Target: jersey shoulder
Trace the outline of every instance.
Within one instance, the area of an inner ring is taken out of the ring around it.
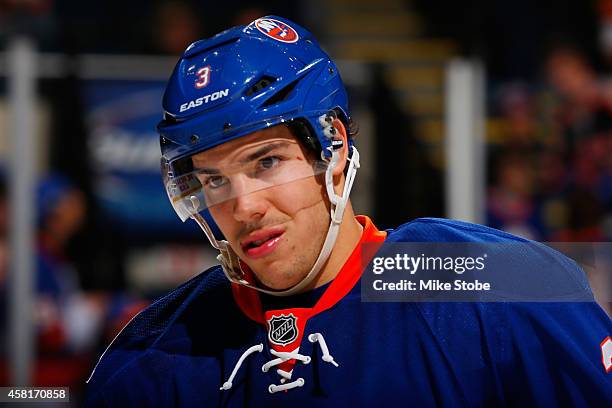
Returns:
[[[508,295],[508,300],[539,301],[593,301],[593,296],[586,275],[575,261],[547,245],[516,236],[496,229],[481,225],[460,221],[437,218],[420,218],[407,223],[388,233],[385,243],[440,243],[444,244],[435,246],[436,250],[448,252],[447,256],[459,257],[475,254],[486,254],[486,265],[480,277],[489,277],[491,285],[495,287],[500,299]],[[426,244],[417,249],[431,250]]]
[[[486,226],[462,221],[431,217],[429,218],[419,218],[404,224],[393,230],[388,231],[388,236],[387,241],[394,242],[529,242],[529,240]]]
[[[173,342],[177,343],[177,337],[183,337],[184,327],[189,326],[196,314],[203,309],[214,310],[222,310],[233,302],[230,283],[225,277],[220,266],[215,266],[203,272],[154,302],[134,317],[121,331],[103,353],[88,380],[88,395],[94,393],[113,377],[135,361],[144,357],[152,350],[163,350],[169,337]],[[200,320],[201,324],[206,325],[207,314],[202,312]],[[181,326],[181,330],[176,330],[177,326]]]

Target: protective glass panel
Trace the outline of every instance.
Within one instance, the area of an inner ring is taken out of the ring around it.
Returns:
[[[281,186],[300,180],[319,175],[325,172],[328,166],[326,161],[319,160],[305,159],[303,155],[286,151],[281,151],[263,155],[254,159],[217,168],[201,167],[195,166],[191,158],[182,159],[169,164],[162,159],[162,172],[167,193],[176,212],[183,221],[196,214],[206,209],[223,204],[238,197]]]

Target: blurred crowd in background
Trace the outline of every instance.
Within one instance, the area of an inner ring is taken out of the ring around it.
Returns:
[[[612,237],[612,68],[612,1],[489,1],[474,0],[452,4],[442,1],[423,1],[423,9],[437,32],[458,39],[463,52],[483,58],[487,67],[487,142],[488,180],[487,223],[491,226],[541,241],[610,241]]]
[[[501,0],[456,2],[417,0],[396,0],[367,7],[382,7],[389,4],[408,10],[420,21],[419,38],[439,37],[454,42],[454,54],[483,59],[487,72],[487,183],[486,224],[538,241],[612,241],[612,82],[609,74],[612,67],[612,0],[538,2]],[[96,357],[127,320],[158,295],[215,262],[196,226],[169,231],[163,227],[148,229],[112,218],[100,197],[100,165],[91,152],[96,123],[107,117],[87,107],[88,88],[81,83],[76,72],[68,70],[62,77],[39,81],[38,93],[48,112],[48,141],[36,193],[37,261],[35,308],[38,358],[34,381],[40,385],[71,385],[78,393]],[[329,4],[323,2],[151,1],[0,0],[0,52],[16,34],[30,36],[41,52],[75,55],[87,54],[156,55],[178,56],[190,42],[267,14],[283,15],[310,28],[335,58],[350,59],[330,28],[341,23],[333,16],[367,10],[364,2],[335,1]],[[366,139],[364,128],[371,132],[373,180],[367,210],[380,227],[392,227],[420,216],[444,216],[444,163],[436,152],[443,148],[442,136],[426,136],[419,124],[432,119],[404,107],[385,73],[388,65],[374,58],[354,59],[368,67],[370,78],[368,89],[350,89],[353,105],[368,113],[360,137]],[[0,145],[0,324],[6,325],[6,285],[10,255],[8,243],[7,128],[0,115],[2,138]],[[6,337],[0,335],[0,385],[8,384]],[[162,278],[155,284],[146,285],[153,267]],[[0,100],[6,97],[6,77],[0,77]],[[98,101],[104,93],[97,88],[92,99]],[[163,209],[178,224],[169,205]],[[153,104],[151,109],[161,116],[161,106]],[[154,89],[160,97],[163,81]],[[155,193],[164,194],[160,182]],[[107,129],[112,120],[98,126]],[[155,140],[153,127],[147,133]]]
[[[581,50],[572,46],[560,46],[550,50],[543,62],[546,83],[511,82],[499,86],[495,96],[500,125],[494,140],[489,144],[489,167],[488,224],[539,241],[573,241],[584,242],[611,241],[612,231],[612,84],[606,76],[598,73]]]

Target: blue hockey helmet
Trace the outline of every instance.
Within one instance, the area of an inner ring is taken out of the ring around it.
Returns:
[[[169,80],[163,100],[164,117],[158,126],[162,156],[162,173],[166,190],[175,209],[182,220],[193,218],[202,228],[211,242],[221,253],[219,259],[227,276],[231,281],[255,287],[244,279],[239,260],[227,241],[221,236],[208,211],[210,197],[200,194],[203,186],[192,168],[191,156],[260,130],[281,124],[299,123],[307,127],[308,143],[320,149],[325,166],[312,166],[325,170],[326,190],[331,203],[331,222],[327,237],[318,259],[307,277],[295,287],[272,294],[285,295],[298,292],[315,276],[331,252],[359,163],[359,155],[349,138],[350,163],[343,192],[340,197],[334,192],[332,169],[339,163],[342,142],[337,140],[332,118],[338,117],[346,126],[350,123],[347,94],[336,65],[320,47],[311,33],[294,23],[277,16],[265,16],[247,25],[231,28],[209,39],[198,41],[190,45],[182,55]],[[292,175],[300,178],[306,174],[298,171]]]
[[[189,46],[177,64],[169,80],[163,100],[164,118],[158,126],[162,155],[169,162],[200,152],[255,131],[299,118],[305,119],[316,136],[325,156],[330,157],[331,138],[319,118],[333,110],[345,124],[349,122],[347,94],[337,68],[331,59],[320,47],[311,33],[294,23],[274,15],[260,18],[245,26],[234,27],[208,39],[197,41]]]

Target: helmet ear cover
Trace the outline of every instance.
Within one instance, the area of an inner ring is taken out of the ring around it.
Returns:
[[[318,154],[321,152],[322,148],[321,144],[314,131],[310,122],[302,118],[297,118],[288,122],[287,125],[290,130],[295,137],[304,144],[304,145],[309,151],[311,150]],[[349,139],[349,145],[352,145],[353,138],[357,133],[358,129],[355,123],[352,119],[348,119],[340,109],[333,109],[332,112],[343,124],[347,132],[347,135]]]

